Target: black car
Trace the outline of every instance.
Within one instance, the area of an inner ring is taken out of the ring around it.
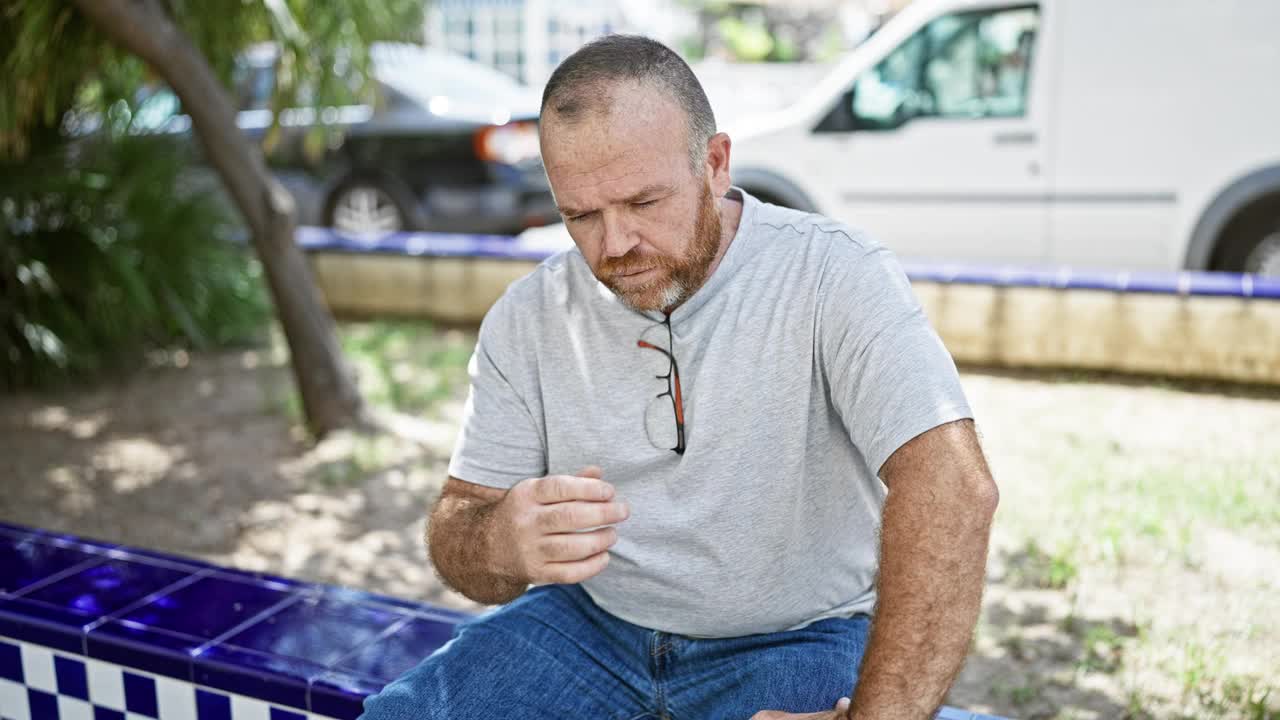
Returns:
[[[268,157],[272,170],[299,200],[299,224],[331,226],[347,234],[379,234],[403,230],[505,234],[560,221],[541,165],[537,136],[538,93],[500,72],[455,54],[409,44],[378,43],[370,49],[376,102],[369,105],[287,109],[280,114],[281,135]],[[235,78],[240,127],[258,141],[273,122],[269,104],[273,89],[276,52],[272,46],[257,46],[241,55]],[[142,123],[172,133],[189,131],[189,119],[177,113],[177,101],[165,91],[149,99],[144,109],[163,122]],[[320,120],[334,130],[333,141],[318,154],[303,152],[309,130]]]

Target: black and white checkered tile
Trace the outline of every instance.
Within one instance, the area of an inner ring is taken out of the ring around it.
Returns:
[[[0,636],[0,720],[329,720],[323,716],[274,705],[260,700],[202,687],[163,676],[154,675],[80,656],[62,654],[44,647]]]

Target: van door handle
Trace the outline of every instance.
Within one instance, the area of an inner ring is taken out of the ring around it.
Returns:
[[[1036,143],[1036,136],[1034,132],[1030,131],[1009,131],[995,134],[994,138],[995,144],[999,145],[1032,144]]]

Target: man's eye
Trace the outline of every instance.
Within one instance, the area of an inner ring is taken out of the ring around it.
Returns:
[[[587,219],[593,216],[595,212],[591,212],[567,217],[568,222],[579,222]]]
[[[652,206],[658,202],[657,198],[652,200],[642,201],[633,203],[634,206],[639,207],[643,207]]]

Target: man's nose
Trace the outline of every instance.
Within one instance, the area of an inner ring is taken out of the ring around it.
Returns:
[[[603,252],[606,257],[612,258],[625,256],[633,247],[639,244],[639,240],[622,217],[617,213],[604,212],[603,217]]]

